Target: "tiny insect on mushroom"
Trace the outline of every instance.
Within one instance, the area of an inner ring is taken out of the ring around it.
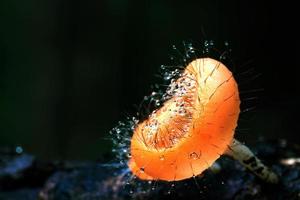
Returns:
[[[238,86],[232,74],[225,65],[218,61],[210,58],[200,58],[193,61],[185,68],[176,81],[171,82],[167,92],[171,94],[171,98],[166,101],[161,107],[154,111],[150,116],[135,127],[130,146],[131,156],[128,165],[133,174],[144,180],[152,180],[175,181],[186,179],[200,174],[209,167],[222,155],[229,155],[235,159],[259,177],[267,182],[273,183],[277,183],[278,179],[277,175],[264,165],[249,149],[234,138],[234,135],[240,111],[240,102]]]

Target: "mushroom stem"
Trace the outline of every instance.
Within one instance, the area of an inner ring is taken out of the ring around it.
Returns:
[[[227,155],[231,156],[235,159],[239,161],[239,162],[253,173],[263,180],[269,183],[274,183],[274,184],[278,183],[278,176],[269,168],[264,165],[252,152],[249,148],[234,138],[231,144],[226,152]]]

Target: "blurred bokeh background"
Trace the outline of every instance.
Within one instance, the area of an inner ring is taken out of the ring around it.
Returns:
[[[245,142],[252,142],[260,136],[271,139],[282,138],[299,143],[298,107],[299,57],[299,34],[296,30],[299,24],[294,6],[281,2],[249,1],[191,0],[187,1],[95,0],[78,1],[70,0],[0,0],[0,148],[20,146],[26,151],[45,159],[95,159],[106,153],[110,152],[111,142],[107,139],[109,130],[114,127],[119,120],[123,120],[127,113],[135,113],[133,105],[139,103],[145,95],[151,93],[150,85],[155,83],[155,74],[161,64],[168,64],[172,44],[180,44],[184,40],[191,40],[197,43],[205,37],[221,44],[225,41],[229,41],[233,51],[232,55],[238,66],[251,61],[251,67],[263,75],[257,81],[264,91],[255,95],[260,99],[245,133],[238,133],[238,137]]]

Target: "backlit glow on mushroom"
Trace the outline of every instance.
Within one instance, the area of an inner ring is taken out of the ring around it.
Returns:
[[[277,176],[260,162],[247,147],[234,139],[234,135],[240,111],[240,102],[238,86],[232,74],[225,65],[218,61],[210,58],[200,58],[189,63],[177,79],[171,82],[166,93],[171,97],[160,107],[155,110],[143,121],[138,124],[134,129],[130,147],[131,156],[128,165],[134,175],[145,180],[153,180],[176,181],[185,179],[199,175],[208,168],[223,154],[229,155],[239,161],[259,177],[269,182],[276,183],[278,180]]]

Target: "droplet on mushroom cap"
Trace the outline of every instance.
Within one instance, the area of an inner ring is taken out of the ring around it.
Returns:
[[[131,141],[131,159],[129,162],[129,166],[133,174],[142,179],[156,179],[168,181],[181,180],[200,174],[214,163],[227,149],[233,138],[240,110],[240,102],[238,88],[237,84],[232,75],[225,65],[218,61],[210,58],[201,58],[193,61],[186,67],[182,74],[176,81],[172,82],[167,92],[173,95],[164,105],[154,112],[145,120],[136,126]],[[139,171],[143,167],[143,174]]]

